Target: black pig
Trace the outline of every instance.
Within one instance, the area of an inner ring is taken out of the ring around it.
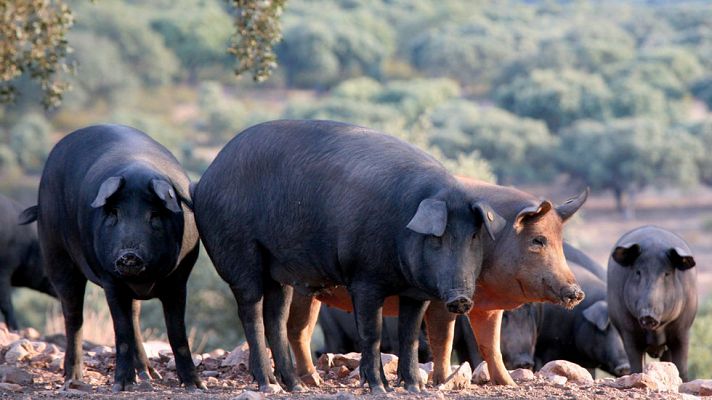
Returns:
[[[614,325],[610,324],[608,306],[606,302],[606,283],[585,268],[567,259],[572,271],[586,294],[584,301],[572,310],[567,310],[557,306],[547,304],[543,305],[543,315],[535,353],[538,366],[550,361],[560,359],[571,361],[591,370],[598,368],[616,376],[629,374],[630,367],[620,334]]]
[[[331,307],[322,307],[319,313],[319,324],[324,335],[324,346],[319,353],[339,353],[360,352],[358,334],[353,316],[351,313]],[[383,317],[383,324],[381,344],[380,352],[395,354],[398,350],[398,320],[394,317]],[[430,361],[431,357],[426,332],[423,326],[419,335],[418,356],[418,361],[422,363]]]
[[[585,253],[579,249],[564,241],[563,250],[564,248],[564,254],[568,262],[577,264],[592,273],[601,280],[606,281],[607,277],[607,270]]]
[[[689,331],[696,314],[698,304],[695,261],[689,247],[682,238],[666,230],[652,226],[644,226],[624,234],[617,242],[609,260],[608,273],[608,300],[611,320],[621,333],[633,372],[641,372],[644,352],[655,358],[673,362],[677,367],[683,380],[687,380],[687,364],[689,341]]]
[[[279,390],[266,354],[265,331],[274,357],[276,372],[288,390],[303,390],[292,365],[287,345],[286,322],[293,288],[309,295],[337,286],[346,286],[352,296],[362,352],[360,372],[373,393],[385,392],[383,374],[379,361],[383,301],[387,296],[400,295],[399,334],[399,378],[410,391],[420,391],[416,354],[419,330],[428,299],[441,299],[452,313],[465,313],[470,309],[482,258],[482,235],[495,236],[505,222],[489,205],[449,174],[438,161],[417,148],[391,136],[362,127],[329,121],[291,121],[261,123],[240,133],[223,148],[194,189],[196,221],[205,247],[219,274],[230,285],[239,306],[239,313],[250,348],[250,368],[262,391]]]
[[[45,270],[61,301],[66,326],[67,344],[64,366],[66,388],[82,378],[81,337],[83,300],[87,279],[104,288],[114,325],[117,358],[113,391],[124,390],[135,381],[136,371],[145,386],[152,377],[160,377],[148,364],[139,328],[140,300],[159,297],[163,306],[169,340],[175,357],[178,376],[187,388],[204,387],[197,375],[192,361],[185,328],[186,282],[198,255],[198,236],[188,198],[189,179],[177,161],[168,150],[140,131],[121,125],[97,125],[78,130],[66,136],[52,150],[45,165],[39,188],[38,205],[23,211],[22,221],[27,223],[37,218],[40,243],[46,266]]]
[[[10,330],[18,330],[18,325],[11,299],[11,287],[26,287],[57,297],[42,268],[39,245],[37,235],[36,227],[18,225],[18,217],[23,209],[18,203],[0,194],[0,309]]]

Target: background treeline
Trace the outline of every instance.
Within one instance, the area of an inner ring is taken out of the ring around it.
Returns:
[[[680,187],[712,183],[712,115],[712,8],[706,1],[533,1],[289,0],[282,21],[284,39],[276,48],[280,66],[271,79],[261,84],[233,78],[234,59],[226,53],[233,29],[229,6],[221,0],[69,1],[76,21],[68,37],[77,71],[70,79],[72,86],[60,108],[45,112],[39,104],[40,90],[29,80],[20,83],[22,95],[14,105],[0,107],[0,190],[29,203],[35,202],[37,178],[51,145],[69,131],[95,122],[118,122],[142,128],[172,150],[197,179],[221,146],[238,131],[257,122],[279,118],[325,118],[364,124],[401,137],[437,155],[453,172],[507,184],[547,184],[555,180],[610,193],[616,197],[620,210],[632,216],[634,194],[647,187]],[[235,345],[240,334],[233,300],[203,255],[192,279],[188,319],[208,347]],[[146,327],[163,327],[157,303],[145,306],[144,320]],[[40,326],[43,317],[27,311],[24,322]],[[39,299],[23,295],[27,310],[36,309]]]

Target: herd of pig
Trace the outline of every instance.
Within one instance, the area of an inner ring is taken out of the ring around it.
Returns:
[[[396,138],[363,127],[328,121],[282,121],[265,122],[247,129],[226,144],[198,182],[193,184],[171,152],[142,132],[122,125],[97,125],[78,130],[59,140],[47,159],[40,181],[37,206],[24,209],[0,195],[0,308],[10,328],[18,329],[10,298],[10,286],[28,286],[60,299],[66,327],[65,388],[82,382],[82,308],[88,279],[104,289],[114,325],[116,352],[114,391],[125,390],[138,379],[145,383],[159,377],[147,360],[139,327],[140,300],[158,298],[162,303],[168,336],[180,380],[187,389],[205,388],[193,365],[185,327],[186,283],[198,256],[200,239],[217,271],[233,292],[250,351],[249,368],[262,392],[305,390],[301,378],[315,375],[310,340],[319,318],[329,352],[359,349],[361,379],[375,394],[388,390],[379,355],[383,344],[399,354],[398,382],[414,393],[422,389],[417,363],[419,357],[432,357],[434,384],[446,381],[453,347],[461,360],[486,360],[493,383],[514,385],[507,368],[532,368],[553,359],[568,359],[588,368],[601,368],[616,375],[642,371],[643,354],[674,362],[686,380],[689,331],[697,310],[695,261],[687,244],[677,235],[653,226],[640,227],[622,236],[612,248],[607,271],[563,240],[562,225],[586,202],[587,191],[559,205],[513,188],[452,176],[432,156]],[[266,350],[270,346],[274,368]]]

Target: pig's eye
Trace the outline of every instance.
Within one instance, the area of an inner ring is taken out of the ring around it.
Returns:
[[[672,274],[668,271],[666,271],[664,274],[665,277],[668,277]]]
[[[106,212],[107,217],[107,224],[112,225],[116,224],[118,217],[119,212],[117,208],[110,207],[112,208],[107,208],[105,212]]]
[[[641,271],[639,270],[637,270],[635,271],[637,276],[640,277],[641,275]]]
[[[160,213],[156,211],[152,211],[150,214],[149,221],[152,227],[157,229],[160,228]]]
[[[546,246],[547,242],[547,238],[543,236],[537,236],[532,240],[533,244],[538,245],[536,246],[542,247]]]
[[[442,237],[437,236],[433,235],[429,235],[429,240],[432,246],[436,248],[437,248],[441,247],[442,243]]]

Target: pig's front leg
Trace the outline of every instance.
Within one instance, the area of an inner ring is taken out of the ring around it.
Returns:
[[[423,301],[401,296],[399,299],[399,312],[398,331],[399,345],[398,380],[404,382],[404,387],[410,392],[420,392],[423,385],[420,381],[417,358],[418,352],[418,342],[423,316],[427,307],[429,302]]]
[[[503,362],[500,346],[500,335],[503,310],[492,310],[482,311],[473,309],[469,314],[471,326],[475,335],[479,350],[482,357],[487,363],[488,368],[493,383],[499,385],[505,385],[516,386],[516,384],[510,376]]]
[[[433,385],[437,386],[445,382],[450,373],[450,361],[453,342],[455,324],[457,315],[449,312],[441,301],[432,301],[425,314],[426,327],[433,359]]]

